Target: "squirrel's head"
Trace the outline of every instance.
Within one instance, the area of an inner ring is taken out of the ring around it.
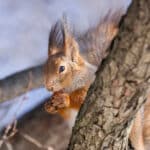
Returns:
[[[73,79],[82,69],[84,65],[84,62],[82,58],[79,53],[79,47],[77,43],[71,34],[70,35],[68,31],[66,31],[65,27],[61,21],[59,21],[53,26],[52,26],[49,38],[48,57],[47,63],[46,63],[45,67],[45,71],[44,75],[45,75],[44,79],[45,81],[45,85],[47,89],[53,91],[57,91],[62,90],[70,86],[72,86]]]

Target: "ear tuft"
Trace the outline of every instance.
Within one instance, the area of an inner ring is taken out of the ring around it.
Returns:
[[[54,54],[53,49],[55,52],[57,48],[59,50],[64,48],[65,46],[65,31],[63,23],[61,21],[57,21],[56,24],[53,25],[50,32],[49,39],[49,52],[50,54]]]

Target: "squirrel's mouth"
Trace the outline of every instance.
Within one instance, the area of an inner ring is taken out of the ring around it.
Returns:
[[[46,86],[45,86],[48,91],[54,92],[54,87]]]
[[[55,86],[51,85],[53,84],[46,83],[45,86],[48,91],[55,92],[56,90]]]
[[[49,87],[51,86],[47,87],[49,86],[46,87],[48,91],[55,92],[61,92],[59,91],[64,92],[66,90],[63,88],[54,88],[53,86]]]

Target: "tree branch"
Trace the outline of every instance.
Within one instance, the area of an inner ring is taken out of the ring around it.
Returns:
[[[43,82],[42,67],[37,67],[35,68],[34,68],[24,71],[20,73],[18,73],[3,80],[0,80],[0,102],[2,102],[6,100],[12,99],[32,89],[37,88],[41,86],[42,86]]]
[[[103,62],[97,73],[96,80],[90,88],[85,101],[78,115],[73,131],[68,150],[98,150],[102,149],[125,150],[127,147],[130,128],[131,123],[135,115],[139,109],[146,99],[146,91],[150,85],[150,20],[150,0],[133,0],[132,5],[129,9],[126,17],[122,20],[120,30],[118,35],[112,44],[110,48],[110,55]]]

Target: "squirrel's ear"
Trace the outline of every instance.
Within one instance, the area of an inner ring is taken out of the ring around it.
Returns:
[[[79,55],[79,51],[78,44],[75,39],[69,32],[69,30],[67,24],[65,24],[61,21],[59,21],[53,26],[52,26],[49,38],[49,48],[48,52],[49,56],[59,53],[62,53],[63,54],[70,59],[75,62],[77,62]]]
[[[53,55],[60,52],[64,52],[63,51],[65,47],[65,30],[62,22],[60,21],[57,22],[52,26],[49,37],[49,44],[48,53],[49,55]]]
[[[80,57],[79,54],[79,48],[78,44],[75,39],[74,37],[68,35],[67,37],[66,35],[66,39],[65,44],[66,42],[65,47],[66,47],[65,50],[65,56],[66,56],[74,62],[78,63],[79,57]]]

